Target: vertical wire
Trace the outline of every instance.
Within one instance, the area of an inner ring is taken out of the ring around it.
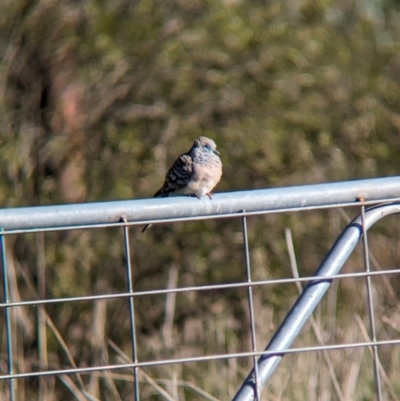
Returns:
[[[250,320],[251,333],[252,343],[252,348],[253,352],[257,352],[256,337],[254,311],[253,298],[252,287],[251,285],[247,287],[248,302],[249,306]],[[251,284],[251,269],[249,253],[248,239],[247,224],[247,220],[246,216],[242,216],[242,226],[244,245],[245,257],[247,282]],[[255,377],[255,392],[256,400],[260,401],[259,384],[258,360],[257,356],[253,356],[254,371]]]
[[[40,305],[37,310],[37,323],[39,363],[40,369],[46,370],[48,367],[47,340],[46,314],[44,305]],[[36,234],[36,242],[37,258],[36,262],[37,274],[37,280],[38,294],[40,299],[45,299],[45,272],[46,268],[45,253],[45,246],[44,233],[41,232]],[[44,401],[49,399],[48,390],[48,378],[44,377],[39,377],[39,398]]]
[[[368,305],[370,322],[370,328],[372,340],[374,342],[377,340],[376,331],[373,300],[371,276],[367,276],[366,281],[368,301]],[[379,369],[379,363],[378,346],[372,346],[373,353],[374,371],[375,386],[376,390],[377,396],[378,401],[382,401],[382,396],[381,381]],[[365,225],[365,206],[361,206],[361,214],[362,222],[364,255],[365,271],[370,273],[369,249],[368,245],[367,232]]]
[[[124,234],[125,250],[126,264],[128,283],[128,292],[133,293],[133,285],[131,265],[130,255],[129,234],[129,230],[128,226],[124,226]],[[129,297],[130,320],[131,330],[132,356],[133,362],[138,363],[136,338],[135,325],[134,301],[133,297]],[[138,372],[138,367],[133,367],[134,383],[134,401],[140,401],[139,387]]]
[[[7,342],[8,371],[10,375],[14,373],[13,364],[12,341],[11,324],[10,307],[5,307],[5,319]],[[5,304],[10,302],[9,296],[8,281],[7,264],[6,255],[5,240],[4,235],[0,235],[1,237],[2,268],[3,284],[3,295]],[[10,401],[15,401],[15,381],[11,378],[9,382]],[[0,232],[4,231],[0,227]]]

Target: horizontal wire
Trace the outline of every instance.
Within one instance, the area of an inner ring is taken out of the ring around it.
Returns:
[[[109,223],[90,224],[80,225],[73,225],[57,227],[49,227],[5,230],[0,233],[0,235],[9,235],[33,233],[44,232],[52,232],[70,230],[92,229],[99,228],[107,228],[127,226],[132,226],[150,224],[157,224],[177,222],[198,221],[213,219],[234,218],[246,216],[253,216],[278,213],[282,213],[319,210],[344,207],[358,207],[362,205],[367,206],[378,205],[382,205],[386,203],[394,203],[400,201],[400,197],[387,199],[366,201],[362,202],[355,201],[335,204],[310,206],[293,207],[293,208],[270,209],[262,211],[248,212],[244,212],[240,211],[236,212],[221,214],[215,214],[200,216],[190,216],[164,219],[144,220],[140,220],[132,222],[127,221],[127,222],[122,221]]]
[[[141,291],[130,293],[123,293],[82,296],[62,298],[38,300],[24,301],[5,303],[0,303],[0,308],[7,307],[36,306],[46,304],[102,300],[155,295],[163,295],[171,293],[183,293],[195,291],[206,291],[236,288],[242,288],[268,285],[287,284],[301,282],[317,281],[354,278],[360,278],[396,274],[400,274],[400,269],[393,269],[391,270],[384,270],[368,272],[362,272],[346,273],[329,276],[310,276],[295,278],[287,278],[257,281],[222,284],[217,284],[201,286],[195,286],[179,288],[164,289]]]
[[[275,351],[269,351],[247,352],[238,353],[216,354],[208,356],[191,357],[153,361],[148,361],[135,363],[117,364],[92,367],[88,367],[68,369],[61,369],[48,371],[34,372],[18,373],[6,375],[0,375],[0,380],[18,379],[65,374],[85,373],[108,370],[125,369],[152,367],[174,364],[183,363],[205,362],[210,361],[257,356],[262,356],[266,357],[307,352],[332,351],[341,350],[351,348],[357,348],[375,346],[396,345],[400,345],[400,339],[395,340],[372,341],[364,342],[319,346],[302,347],[280,350],[279,352]]]

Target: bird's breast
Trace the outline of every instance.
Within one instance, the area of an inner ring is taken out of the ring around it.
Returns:
[[[210,192],[218,182],[221,178],[222,170],[220,165],[211,166],[203,165],[194,165],[192,176],[188,184],[185,189],[185,195],[191,195],[202,196]]]

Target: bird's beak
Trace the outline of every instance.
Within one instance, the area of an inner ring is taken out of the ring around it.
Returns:
[[[216,150],[213,150],[213,153],[217,155],[220,155],[220,152]]]

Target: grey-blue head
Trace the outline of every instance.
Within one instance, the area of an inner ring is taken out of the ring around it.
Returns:
[[[214,141],[212,139],[202,136],[195,140],[191,149],[191,151],[198,151],[198,150],[215,154],[215,155],[219,155],[219,153],[216,149],[216,145]]]

